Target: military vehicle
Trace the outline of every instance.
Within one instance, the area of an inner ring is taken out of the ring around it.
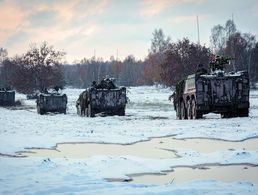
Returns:
[[[62,94],[57,92],[53,92],[49,93],[50,92],[46,91],[41,93],[37,96],[36,104],[37,102],[37,112],[42,115],[48,112],[57,112],[66,114],[67,102],[67,98],[66,94]]]
[[[249,114],[249,92],[250,88],[249,83],[249,76],[247,71],[242,71],[225,73],[224,69],[227,64],[228,66],[231,59],[217,56],[215,59],[210,62],[210,66],[211,72],[207,73],[204,68],[200,66],[195,74],[190,75],[185,79],[181,80],[176,86],[173,96],[174,106],[176,113],[178,119],[195,119],[202,118],[203,115],[211,112],[221,114],[221,118],[242,117],[247,117]]]
[[[26,97],[27,100],[33,100],[37,99],[37,98],[39,94],[39,92],[34,92],[36,93],[27,94]]]
[[[1,88],[0,91],[0,106],[14,106],[15,104],[15,91],[4,88]]]
[[[111,78],[107,78],[102,80],[100,84],[97,85],[95,81],[93,81],[92,86],[83,91],[76,102],[76,106],[78,115],[90,117],[94,117],[97,113],[102,113],[106,115],[115,115],[124,116],[125,114],[125,109],[127,101],[126,92],[126,88],[124,87],[118,87],[116,86]]]

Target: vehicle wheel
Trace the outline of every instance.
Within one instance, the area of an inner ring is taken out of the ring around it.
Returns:
[[[243,108],[245,109],[238,109],[238,116],[241,117],[248,117],[249,115],[249,109],[247,108]]]
[[[80,107],[80,116],[84,116],[88,114],[87,113],[86,114],[87,110],[84,105],[83,107],[82,107]]]
[[[230,112],[224,112],[226,113],[221,113],[221,118],[231,118],[232,117],[232,113]]]
[[[40,108],[41,107],[37,106],[37,113],[40,114]]]
[[[179,104],[177,104],[176,107],[176,118],[181,120],[182,119],[181,116],[181,109]]]
[[[63,109],[62,113],[65,114],[66,114],[66,109],[67,108]]]
[[[186,110],[183,100],[180,104],[180,109],[181,119],[186,119],[187,118],[186,114]]]
[[[37,106],[37,113],[41,115],[43,115],[45,113],[43,109],[40,108],[40,106]]]
[[[193,118],[192,115],[192,106],[190,100],[188,100],[187,103],[187,117],[189,120]]]
[[[77,112],[78,115],[82,115],[81,109],[80,106],[76,106]]]
[[[196,104],[195,98],[194,100],[193,98],[191,102],[192,110],[192,118],[194,119],[198,119],[202,118],[202,113],[201,115],[200,111],[197,111]]]
[[[87,110],[87,117],[95,117],[95,115],[94,111],[91,107],[91,106],[89,103]]]

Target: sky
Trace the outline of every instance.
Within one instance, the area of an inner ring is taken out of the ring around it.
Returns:
[[[26,52],[31,44],[39,44],[45,41],[54,46],[56,50],[66,51],[66,61],[71,63],[86,58],[91,58],[95,55],[97,58],[101,57],[105,60],[109,60],[112,55],[122,60],[129,55],[133,55],[138,59],[144,59],[148,54],[154,30],[157,28],[163,29],[165,35],[169,36],[174,43],[185,36],[193,42],[197,42],[198,38],[196,17],[198,14],[200,33],[200,44],[208,46],[211,44],[209,40],[211,29],[215,25],[220,24],[224,25],[227,20],[233,18],[237,28],[242,32],[246,32],[258,35],[258,0],[30,0],[0,0],[0,47],[7,48],[9,57],[12,57],[17,54],[20,55]]]

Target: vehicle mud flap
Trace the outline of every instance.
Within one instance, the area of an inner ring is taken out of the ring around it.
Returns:
[[[187,117],[185,105],[183,101],[181,101],[180,106],[180,113],[182,121],[183,119],[187,119]]]

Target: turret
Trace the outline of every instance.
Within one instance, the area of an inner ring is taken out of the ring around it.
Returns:
[[[222,72],[224,72],[225,66],[231,64],[229,63],[231,59],[232,61],[233,59],[234,58],[222,57],[224,56],[219,57],[221,56],[216,56],[216,58],[212,60],[209,64],[211,71],[211,73]]]

